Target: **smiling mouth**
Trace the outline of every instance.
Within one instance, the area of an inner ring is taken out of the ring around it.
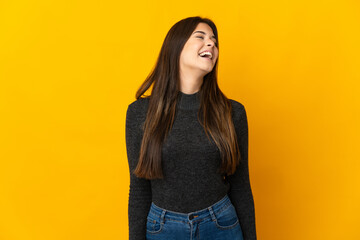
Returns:
[[[212,61],[212,58],[208,57],[203,57],[199,56],[200,58]]]

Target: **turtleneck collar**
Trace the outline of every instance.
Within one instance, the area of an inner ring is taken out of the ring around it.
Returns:
[[[200,90],[195,93],[191,94],[187,94],[180,91],[179,90],[179,95],[178,108],[187,110],[194,109],[199,109],[200,105]]]

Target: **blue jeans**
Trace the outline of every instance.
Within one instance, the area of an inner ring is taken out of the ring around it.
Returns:
[[[164,209],[157,206],[152,202],[147,218],[146,231],[146,239],[149,240],[243,240],[242,232],[238,217],[235,208],[226,194],[222,199],[210,206],[204,209],[189,213],[180,213]]]

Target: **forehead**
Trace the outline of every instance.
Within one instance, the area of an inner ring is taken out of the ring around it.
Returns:
[[[208,24],[204,23],[203,24],[202,22],[198,24],[194,31],[194,32],[198,30],[204,31],[205,32],[209,34],[213,34],[213,32],[211,28]]]

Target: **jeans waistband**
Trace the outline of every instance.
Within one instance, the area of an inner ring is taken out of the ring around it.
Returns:
[[[149,214],[154,214],[159,217],[160,217],[163,222],[166,215],[166,218],[170,218],[175,220],[189,222],[199,221],[205,218],[208,218],[209,216],[214,220],[216,219],[215,215],[216,215],[223,211],[228,205],[232,204],[227,194],[222,198],[222,199],[212,205],[208,207],[194,212],[186,213],[181,213],[164,209],[156,205],[152,202]]]

